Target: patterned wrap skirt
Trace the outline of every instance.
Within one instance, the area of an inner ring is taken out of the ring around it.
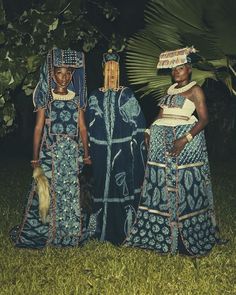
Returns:
[[[160,253],[178,253],[193,256],[199,256],[206,255],[217,242],[217,230],[214,213],[213,204],[213,198],[205,139],[203,131],[196,135],[191,142],[186,145],[178,157],[170,157],[169,152],[173,145],[173,141],[181,137],[193,128],[193,124],[185,125],[172,126],[152,125],[150,139],[150,146],[141,200],[138,210],[137,217],[129,235],[125,242],[125,246],[131,246],[154,250]]]
[[[19,226],[15,226],[10,232],[10,236],[16,247],[23,248],[30,248],[39,249],[48,246],[66,247],[77,246],[83,244],[87,238],[90,232],[88,226],[95,226],[95,216],[89,216],[81,206],[80,201],[80,190],[79,175],[80,169],[79,159],[82,155],[81,143],[67,136],[49,135],[49,127],[46,123],[40,151],[40,160],[41,166],[48,180],[50,188],[50,203],[48,220],[47,224],[43,224],[39,215],[39,197],[37,193],[36,184],[33,180],[24,211],[23,221]]]

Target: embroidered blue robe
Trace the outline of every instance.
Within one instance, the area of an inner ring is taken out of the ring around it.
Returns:
[[[144,141],[144,135],[145,121],[140,107],[131,89],[124,87],[116,91],[110,90],[104,91],[101,89],[96,90],[90,95],[86,115],[88,122],[91,155],[92,159],[95,182],[94,211],[97,215],[97,224],[96,235],[99,240],[104,241],[109,241],[115,244],[120,244],[126,237],[135,218],[140,196],[141,187],[143,182],[146,152]]]

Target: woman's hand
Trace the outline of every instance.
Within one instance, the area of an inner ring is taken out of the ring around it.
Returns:
[[[179,156],[179,155],[184,148],[187,142],[188,143],[187,139],[186,138],[186,137],[182,137],[178,139],[173,142],[173,146],[169,153],[170,156],[175,157]]]
[[[150,133],[149,135],[146,131],[144,134],[144,138],[145,144],[148,150],[149,147],[150,139]]]
[[[78,124],[80,132],[80,134],[84,149],[84,153],[83,162],[85,165],[91,165],[92,163],[91,159],[89,155],[88,140],[87,128],[85,122],[85,115],[83,110],[80,110],[79,113],[79,119]]]
[[[91,165],[92,163],[90,156],[85,157],[83,159],[83,163],[86,165]]]

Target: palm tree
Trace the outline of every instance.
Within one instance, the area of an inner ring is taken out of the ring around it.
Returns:
[[[201,84],[208,78],[223,81],[229,89],[233,95],[236,95],[236,89],[234,89],[232,82],[236,75],[234,67],[236,63],[236,43],[235,32],[236,22],[235,18],[236,4],[236,0],[200,0],[196,1],[182,0],[150,0],[145,11],[145,18],[146,24],[145,28],[134,35],[128,42],[126,64],[128,76],[131,84],[136,85],[138,90],[142,96],[150,94],[157,99],[161,96],[170,83],[170,77],[166,75],[157,75],[156,65],[161,52],[194,45],[199,51],[197,55],[197,59],[193,65],[193,79]]]

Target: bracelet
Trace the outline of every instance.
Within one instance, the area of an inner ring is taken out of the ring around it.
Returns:
[[[150,129],[148,127],[146,130],[145,128],[145,134],[146,132],[149,136],[150,134]]]
[[[35,163],[39,163],[39,160],[31,160],[30,163],[35,164]]]
[[[86,157],[84,157],[83,160],[88,160],[92,157],[88,156]]]
[[[188,142],[191,142],[193,138],[192,134],[189,132],[185,134],[185,136]]]

